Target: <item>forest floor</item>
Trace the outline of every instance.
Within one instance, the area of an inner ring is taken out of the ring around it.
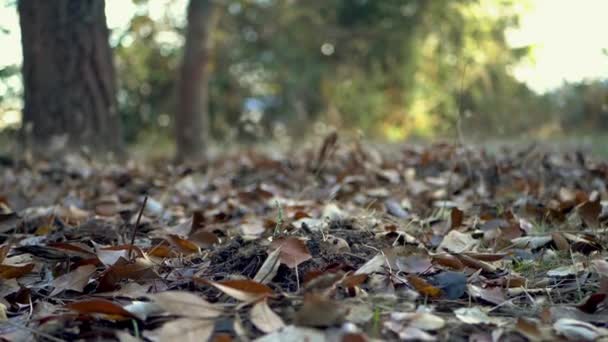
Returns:
[[[449,144],[393,146],[382,150],[355,141],[345,142],[330,134],[315,147],[284,155],[246,151],[230,154],[203,166],[175,166],[168,163],[100,163],[76,154],[49,161],[19,161],[4,157],[0,164],[0,340],[15,341],[40,340],[201,341],[207,340],[310,341],[418,340],[427,341],[608,340],[608,263],[605,250],[608,243],[608,164],[581,152],[557,153],[531,145],[524,148],[497,148],[492,151]]]

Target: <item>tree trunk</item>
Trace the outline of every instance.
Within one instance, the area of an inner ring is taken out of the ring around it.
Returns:
[[[67,138],[65,148],[76,149],[85,146],[95,151],[119,151],[122,146],[121,130],[115,95],[115,78],[111,49],[108,42],[109,32],[105,23],[105,0],[19,0],[18,7],[22,35],[24,96],[23,127],[24,136],[35,150],[46,150],[58,141]]]
[[[178,101],[175,119],[175,129],[178,161],[200,161],[205,159],[206,143],[209,137],[208,98],[208,65],[212,41],[211,34],[217,19],[217,14],[213,0],[190,0],[187,12],[187,26],[184,52],[177,89],[177,97]]]

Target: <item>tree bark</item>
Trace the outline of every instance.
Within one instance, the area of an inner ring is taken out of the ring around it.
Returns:
[[[200,161],[205,159],[206,144],[209,137],[208,88],[209,74],[208,69],[209,57],[212,46],[211,32],[215,26],[218,16],[213,0],[190,0],[187,11],[187,19],[186,40],[177,88],[177,97],[178,101],[175,119],[175,130],[178,161]]]
[[[65,147],[69,149],[76,149],[86,146],[94,151],[119,151],[122,147],[122,135],[115,94],[115,77],[111,49],[109,45],[109,31],[106,25],[104,0],[18,0],[18,7],[22,36],[23,64],[22,68],[24,88],[23,134],[34,150],[47,149],[62,137],[68,138]]]

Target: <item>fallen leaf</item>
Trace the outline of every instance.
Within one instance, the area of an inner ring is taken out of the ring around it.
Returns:
[[[15,278],[19,278],[30,272],[34,269],[35,265],[32,263],[20,266],[10,265],[0,265],[0,278],[6,280]]]
[[[337,302],[318,294],[312,293],[307,293],[304,297],[302,307],[295,313],[294,321],[299,325],[315,327],[327,327],[342,323],[347,313],[345,308],[344,308]]]
[[[519,317],[516,323],[515,328],[518,332],[527,338],[532,341],[542,341],[547,337],[545,332],[539,327],[539,323],[537,321],[526,318]]]
[[[166,238],[168,242],[177,248],[181,253],[186,254],[200,253],[200,247],[193,242],[186,239],[182,238],[177,235],[173,234],[169,234]]]
[[[464,216],[464,212],[455,207],[451,209],[450,216],[450,230],[460,227],[462,225]]]
[[[298,238],[294,237],[288,237],[286,238],[279,238],[273,241],[270,246],[273,250],[274,249],[280,248],[280,255],[279,257],[281,262],[290,268],[294,268],[303,262],[312,259],[312,257],[305,242]]]
[[[499,321],[487,315],[487,313],[483,311],[478,307],[465,307],[454,310],[454,313],[458,319],[464,323],[469,324],[498,324]]]
[[[488,288],[484,288],[474,285],[470,284],[466,286],[470,296],[477,298],[482,299],[490,303],[497,305],[503,304],[506,300],[505,291],[504,289],[499,287]]]
[[[419,274],[422,273],[427,272],[431,269],[432,265],[431,259],[427,256],[419,255],[411,255],[404,257],[397,257],[395,261],[396,265],[401,272]]]
[[[252,323],[260,330],[265,333],[270,333],[280,329],[285,326],[283,321],[275,312],[271,310],[266,300],[262,300],[254,304],[250,312],[250,318]]]
[[[439,254],[433,255],[433,262],[439,265],[452,268],[452,269],[457,270],[459,271],[464,269],[464,265],[462,263],[459,259],[452,255],[447,253],[442,253],[444,254]]]
[[[213,286],[227,295],[241,301],[248,302],[253,302],[263,298],[274,295],[272,289],[265,285],[252,280],[227,280],[218,282],[210,281],[198,278],[194,278],[195,282],[196,282]]]
[[[369,274],[382,271],[384,266],[386,265],[386,259],[384,255],[380,253],[379,253],[369,260],[364,264],[357,270],[355,271],[355,275],[362,274]]]
[[[279,257],[281,248],[278,248],[271,252],[270,252],[268,256],[256,274],[253,280],[263,284],[267,284],[276,276],[280,263]]]
[[[391,321],[395,321],[402,322],[409,327],[415,328],[427,331],[433,331],[438,330],[444,327],[446,323],[444,319],[438,316],[428,312],[392,312],[390,316]]]
[[[200,297],[190,292],[178,291],[168,291],[149,295],[147,296],[160,306],[164,310],[171,314],[184,317],[195,318],[214,318],[219,316],[224,312],[221,308],[208,302]]]
[[[161,327],[159,335],[159,342],[171,342],[175,341],[186,342],[194,342],[207,341],[213,332],[214,326],[214,321],[210,320],[186,318],[180,318],[175,320],[167,322]]]
[[[96,267],[93,265],[85,265],[77,268],[73,271],[65,274],[54,279],[51,285],[54,287],[53,291],[48,295],[52,297],[66,290],[70,290],[78,292],[83,292],[84,287],[87,285],[91,277],[96,270]]]
[[[551,235],[554,243],[559,251],[567,252],[570,251],[570,244],[563,234],[559,232],[553,232]]]
[[[10,245],[9,244],[5,244],[5,245],[0,246],[0,264],[3,262],[8,253],[10,249]]]
[[[134,315],[126,310],[121,306],[110,301],[103,299],[90,299],[71,303],[66,305],[66,308],[76,311],[82,314],[104,314],[114,316],[119,316],[123,318],[136,318]]]
[[[593,341],[597,340],[601,336],[606,336],[606,330],[602,331],[593,325],[585,322],[573,319],[567,318],[561,318],[553,324],[553,327],[558,334],[562,335],[571,340],[576,341]]]
[[[599,200],[595,201],[588,201],[582,204],[578,208],[578,213],[583,221],[588,227],[593,228],[599,228],[599,216],[602,211],[602,207]]]
[[[477,245],[477,241],[469,234],[460,232],[456,230],[451,230],[444,238],[438,246],[438,250],[443,250],[448,251],[454,253],[460,253],[470,251],[473,247]]]

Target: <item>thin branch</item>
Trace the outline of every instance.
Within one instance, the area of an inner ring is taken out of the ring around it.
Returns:
[[[149,196],[145,196],[142,206],[140,210],[135,224],[133,228],[132,236],[130,245],[129,250],[129,259],[132,260],[132,254],[136,236],[137,230],[140,224],[141,219],[142,215],[147,203],[148,197]]]

